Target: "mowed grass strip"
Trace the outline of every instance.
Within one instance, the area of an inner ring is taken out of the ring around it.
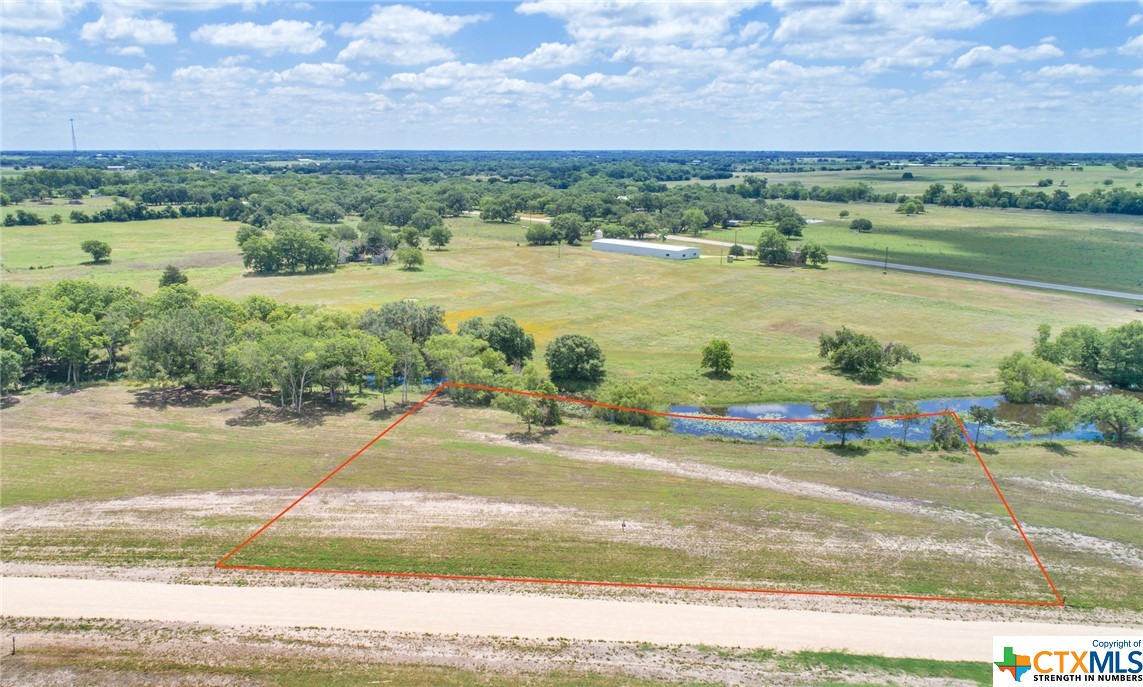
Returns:
[[[883,261],[888,247],[888,262],[1140,294],[1143,290],[1143,274],[1138,267],[1143,261],[1143,218],[1123,215],[1064,213],[1007,209],[926,206],[926,213],[909,216],[895,212],[895,204],[869,203],[842,204],[807,201],[788,201],[806,217],[826,220],[804,227],[804,239],[822,243],[832,255]],[[764,226],[750,225],[738,230],[736,239],[744,245],[753,246]],[[855,218],[871,219],[875,229],[868,233],[853,232],[848,227]],[[708,238],[733,242],[736,235],[734,230],[708,232]],[[838,217],[841,211],[850,213],[846,218]]]

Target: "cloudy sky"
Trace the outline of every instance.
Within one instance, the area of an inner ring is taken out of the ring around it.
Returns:
[[[1143,152],[1143,4],[1136,2],[947,1],[733,2],[524,1],[403,4],[190,0],[2,0],[2,149],[70,149],[69,118],[74,118],[81,149],[299,148],[378,149],[771,149],[1082,151]]]

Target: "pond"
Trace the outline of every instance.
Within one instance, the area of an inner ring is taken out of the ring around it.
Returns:
[[[995,409],[998,424],[980,428],[979,438],[981,442],[1023,441],[1033,438],[1030,429],[1039,424],[1041,416],[1054,406],[1010,403],[1002,396],[943,399],[917,402],[922,413],[953,410],[960,416],[971,437],[976,440],[977,425],[968,419],[969,406],[977,405]],[[684,418],[669,418],[674,432],[695,435],[714,435],[753,440],[779,438],[785,441],[837,441],[837,436],[826,431],[826,423],[800,422],[753,423],[739,422],[725,422]],[[803,420],[819,419],[826,416],[809,404],[761,403],[726,407],[704,408],[691,405],[674,405],[670,410],[675,413],[724,417]],[[929,441],[929,418],[919,418],[906,427],[902,420],[875,421],[868,424],[868,438],[902,438],[903,431],[907,431],[908,441]],[[1103,387],[1061,390],[1061,400],[1068,406],[1083,397],[1115,393],[1126,393],[1138,397],[1138,393],[1122,392]],[[1079,425],[1072,432],[1056,435],[1058,439],[1088,440],[1101,438],[1100,432],[1093,425]],[[888,403],[864,401],[859,403],[862,417],[886,416]]]

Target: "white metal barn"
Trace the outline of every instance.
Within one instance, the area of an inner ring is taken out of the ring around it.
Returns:
[[[678,260],[695,259],[700,257],[699,248],[661,243],[653,243],[616,239],[597,239],[592,241],[591,246],[593,250],[597,250]]]

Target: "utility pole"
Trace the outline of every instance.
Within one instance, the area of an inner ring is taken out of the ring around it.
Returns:
[[[887,267],[888,261],[889,249],[890,248],[886,247],[885,254],[885,260],[883,270],[883,274],[887,274]]]
[[[71,133],[73,148],[73,154],[77,154],[78,151],[77,146],[75,133],[74,126],[74,119],[69,117],[69,121],[71,129]]]

